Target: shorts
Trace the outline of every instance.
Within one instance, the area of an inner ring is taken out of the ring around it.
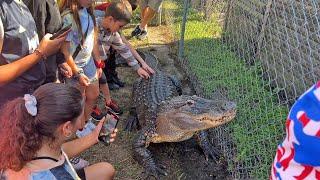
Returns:
[[[155,11],[159,13],[161,8],[160,9],[163,0],[139,0],[139,4],[141,9],[143,9],[147,7],[149,7]]]
[[[86,178],[84,168],[80,168],[82,169],[76,170],[76,172],[78,176],[81,180],[86,180]]]
[[[83,67],[82,68],[84,72],[84,73],[89,79],[90,84],[95,82],[98,81],[97,75],[97,71],[96,67],[94,63],[94,60],[91,58],[87,64]],[[79,83],[79,81],[78,77],[74,76],[71,78],[66,78],[67,85],[68,84],[75,85]]]

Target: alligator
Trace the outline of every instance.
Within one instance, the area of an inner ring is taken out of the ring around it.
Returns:
[[[154,56],[145,53],[146,61],[155,70],[155,74],[148,79],[138,79],[133,86],[133,106],[130,111],[130,117],[128,118],[125,130],[132,131],[138,129],[138,134],[133,143],[134,159],[145,168],[145,173],[146,177],[154,176],[158,180],[160,175],[168,175],[164,167],[156,163],[152,156],[152,153],[147,148],[150,143],[173,142],[178,142],[183,141],[195,136],[199,145],[202,149],[207,160],[210,158],[217,162],[219,157],[219,151],[211,145],[208,139],[206,129],[216,127],[224,124],[232,120],[236,114],[236,103],[229,101],[220,99],[218,100],[206,99],[195,95],[191,96],[187,95],[182,95],[181,85],[177,79],[165,73],[160,70]]]

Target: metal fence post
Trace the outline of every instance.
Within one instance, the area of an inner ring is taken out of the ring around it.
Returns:
[[[181,30],[181,35],[179,43],[179,47],[178,58],[181,60],[184,56],[184,41],[185,29],[187,18],[187,16],[189,5],[190,0],[185,0],[184,3],[183,20],[182,19]]]

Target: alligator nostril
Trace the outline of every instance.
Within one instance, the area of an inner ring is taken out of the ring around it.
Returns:
[[[189,105],[191,105],[195,103],[193,100],[188,100],[185,102]]]
[[[236,104],[234,102],[228,101],[230,102],[226,102],[224,108],[223,106],[224,110],[236,109],[234,108],[236,108]]]

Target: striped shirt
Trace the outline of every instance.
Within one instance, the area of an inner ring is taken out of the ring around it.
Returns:
[[[110,47],[111,47],[117,51],[127,62],[129,66],[131,66],[134,70],[138,70],[140,67],[139,63],[133,55],[129,47],[123,42],[119,33],[118,32],[112,33],[106,30],[101,26],[101,22],[103,18],[99,17],[97,19],[97,23],[99,28],[99,32],[98,39],[99,47],[101,58],[105,60],[108,58],[108,54]]]

